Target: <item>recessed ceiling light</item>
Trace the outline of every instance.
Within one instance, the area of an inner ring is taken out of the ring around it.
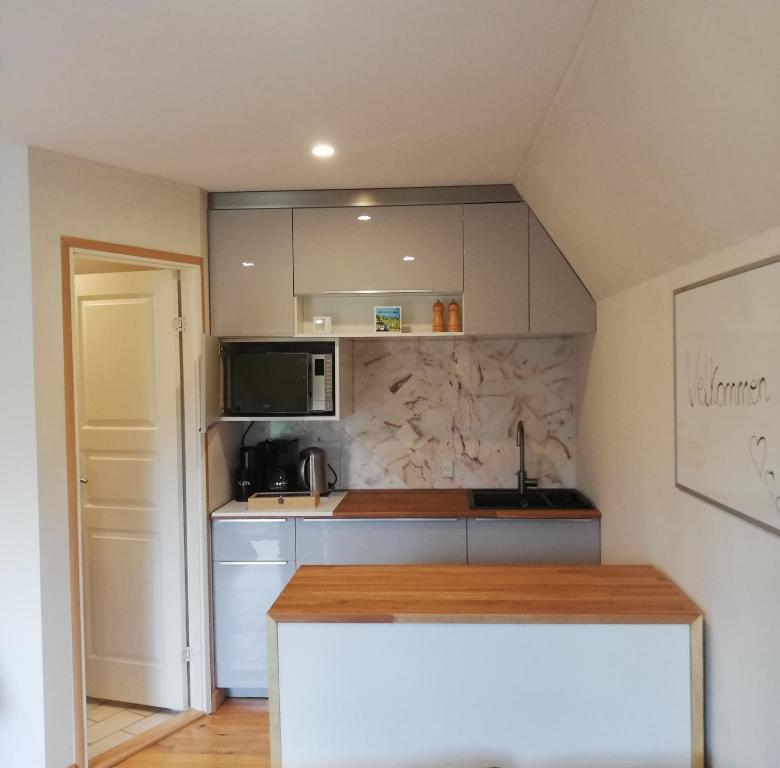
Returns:
[[[312,154],[317,157],[324,158],[333,156],[335,151],[333,146],[326,144],[316,144],[312,149]]]
[[[416,260],[415,259],[415,257],[411,255],[407,254],[406,253],[403,257],[403,260],[408,262]]]
[[[242,262],[242,264],[243,267],[253,267],[255,266],[254,262],[250,261],[246,261]]]
[[[371,220],[372,217],[370,215],[362,214],[356,218],[360,221],[367,221]]]

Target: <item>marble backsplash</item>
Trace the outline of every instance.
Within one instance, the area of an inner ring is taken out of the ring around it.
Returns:
[[[574,346],[570,338],[477,339],[471,338],[418,339],[355,340],[353,374],[354,401],[352,414],[338,422],[257,422],[251,440],[269,437],[299,437],[301,448],[318,444],[327,450],[329,461],[339,475],[339,488],[515,487],[519,452],[515,440],[517,420],[523,419],[526,431],[526,465],[529,476],[538,478],[541,486],[575,486],[574,431]],[[454,479],[442,478],[443,463],[453,463]]]

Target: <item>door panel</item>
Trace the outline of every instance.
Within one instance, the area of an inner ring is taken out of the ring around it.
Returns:
[[[92,509],[103,507],[155,508],[159,502],[156,497],[159,483],[154,456],[150,455],[97,451],[84,452],[83,474],[91,479],[89,485],[83,489],[85,505]]]
[[[155,350],[153,297],[93,299],[81,302],[81,356],[83,397],[82,402],[83,424],[90,427],[155,426]]]
[[[149,628],[141,623],[129,623],[124,620],[125,613],[135,614],[152,606],[155,611],[162,610],[155,585],[160,579],[160,566],[159,537],[151,534],[133,534],[115,531],[105,532],[98,528],[92,528],[87,531],[85,543],[91,570],[90,587],[87,603],[87,626],[94,660],[110,662],[119,659],[130,664],[160,664],[163,654],[161,634],[158,627]],[[132,574],[130,580],[125,577],[126,573]]]
[[[184,552],[179,388],[180,384],[179,340],[172,321],[178,314],[178,286],[172,270],[150,271],[75,276],[79,461],[82,521],[87,693],[93,697],[175,709],[186,707]]]

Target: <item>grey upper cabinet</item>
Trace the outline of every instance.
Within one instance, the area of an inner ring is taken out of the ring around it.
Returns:
[[[499,334],[527,334],[529,330],[529,299],[528,208],[525,203],[498,203],[494,204],[464,204],[464,283],[465,328],[468,334],[484,335]]]
[[[530,261],[529,267],[530,289],[530,334],[540,334],[594,333],[596,329],[596,313],[595,302],[577,275],[534,214],[530,212],[529,221]]]
[[[407,206],[295,209],[293,226],[294,234],[295,293],[301,295],[341,292],[375,291],[388,292],[416,290],[460,294],[463,290],[463,205],[429,205],[425,206]],[[370,216],[370,220],[360,220],[358,216]]]
[[[292,336],[294,332],[292,237],[292,211],[288,209],[264,210],[215,210],[209,212],[209,266],[212,334],[216,336]]]

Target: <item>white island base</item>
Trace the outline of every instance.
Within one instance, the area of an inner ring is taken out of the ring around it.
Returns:
[[[272,684],[272,739],[274,768],[686,768],[701,765],[700,679],[701,619],[676,623],[502,623],[454,622],[424,621],[424,616],[401,623],[354,621],[271,621],[272,655],[276,664],[278,688]]]

